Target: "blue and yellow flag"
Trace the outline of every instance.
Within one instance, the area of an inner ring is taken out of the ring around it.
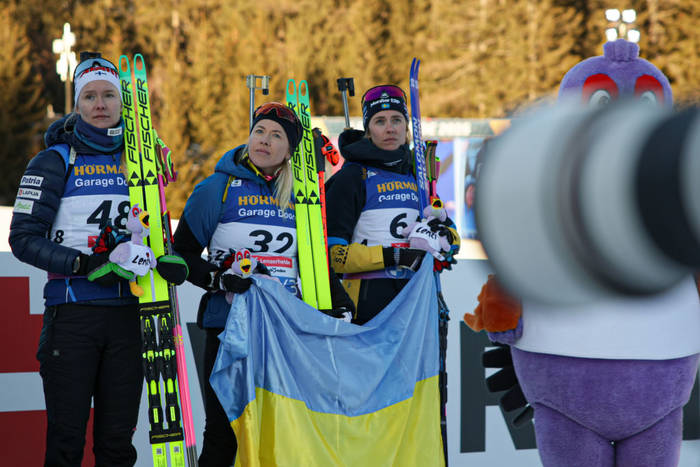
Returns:
[[[362,327],[324,315],[290,294],[276,281],[256,278],[249,291],[236,297],[232,305],[225,330],[220,336],[221,345],[210,381],[230,420],[238,441],[236,465],[337,466],[444,466],[440,428],[438,374],[439,367],[438,314],[431,258],[427,259],[411,281],[384,310]]]

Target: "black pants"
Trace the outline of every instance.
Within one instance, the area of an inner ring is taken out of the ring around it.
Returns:
[[[202,450],[199,460],[199,467],[227,467],[233,464],[237,449],[237,442],[232,428],[226,414],[209,382],[209,377],[213,369],[220,343],[217,336],[224,330],[221,328],[207,328],[206,333],[204,357],[204,369],[206,380],[204,391],[205,425]]]
[[[356,318],[352,322],[359,325],[365,324],[374,317],[390,303],[409,281],[408,279],[385,279],[368,279],[362,280],[358,298]]]
[[[132,440],[137,421],[143,381],[141,354],[141,337],[137,306],[96,306],[72,304],[48,307],[45,311],[37,358],[40,363],[47,413],[47,429],[45,466],[80,466],[83,456],[86,430],[92,400],[94,399],[93,449],[97,466],[133,466],[137,455]]]

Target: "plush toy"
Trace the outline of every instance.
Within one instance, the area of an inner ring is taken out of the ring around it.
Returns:
[[[436,198],[430,205],[425,207],[423,213],[423,219],[417,221],[409,224],[402,230],[402,236],[409,238],[409,248],[424,250],[429,253],[435,258],[440,261],[445,261],[444,253],[450,252],[451,246],[450,242],[445,234],[441,234],[441,230],[436,226],[443,225],[447,219],[447,214],[440,200]]]
[[[258,260],[250,254],[249,250],[245,249],[236,251],[231,249],[229,254],[224,259],[221,264],[221,268],[226,271],[222,274],[233,274],[244,279],[250,277],[259,265]],[[227,292],[225,296],[227,303],[231,304],[235,294],[232,292]]]
[[[129,283],[132,294],[138,297],[143,296],[143,288],[137,284],[136,278],[147,275],[158,264],[152,249],[144,244],[143,239],[149,235],[149,215],[147,211],[141,210],[137,203],[130,208],[127,218],[126,225],[126,229],[131,232],[131,240],[119,244],[113,249],[109,255],[109,260],[125,269],[134,273],[134,278]]]
[[[475,330],[486,329],[491,340],[510,345],[514,370],[525,397],[534,410],[534,425],[539,454],[544,466],[677,466],[682,438],[682,407],[687,403],[697,374],[700,346],[700,304],[694,280],[690,277],[669,291],[654,297],[607,299],[586,305],[555,307],[519,300],[509,296],[491,276],[479,296],[479,304],[474,315],[465,314],[464,321]],[[566,73],[560,86],[559,97],[578,99],[585,105],[599,106],[621,97],[635,98],[661,106],[672,106],[672,95],[668,80],[653,64],[638,57],[638,45],[622,40],[604,44],[604,55],[584,60]]]

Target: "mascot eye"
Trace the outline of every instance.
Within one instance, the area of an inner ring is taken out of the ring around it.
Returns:
[[[589,99],[588,104],[591,108],[596,108],[603,107],[609,105],[613,98],[610,93],[606,90],[601,89],[592,93]]]
[[[602,73],[598,73],[590,76],[586,79],[582,87],[582,99],[583,103],[592,107],[599,107],[607,105],[612,100],[617,99],[619,92],[618,87],[614,80],[607,75]]]
[[[132,215],[134,216],[138,216],[140,209],[136,206],[132,208]]]
[[[653,91],[645,91],[638,97],[639,101],[645,104],[654,105],[654,106],[658,105],[658,101],[657,96]]]
[[[246,249],[243,254],[245,259],[250,259],[251,257],[250,251],[249,251]]]
[[[236,253],[236,261],[239,261],[243,259],[244,258],[244,254],[240,251]]]
[[[635,95],[641,102],[653,104],[663,104],[664,100],[663,95],[663,86],[656,78],[650,75],[643,75],[636,79],[634,91]]]

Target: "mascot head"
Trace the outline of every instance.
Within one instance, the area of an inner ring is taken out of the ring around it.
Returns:
[[[637,44],[621,39],[603,44],[604,55],[588,58],[571,68],[565,75],[559,87],[558,99],[578,99],[581,103],[595,107],[605,105],[611,101],[623,98],[631,98],[670,108],[673,102],[672,92],[668,79],[658,68],[648,61],[638,57],[639,51]]]

